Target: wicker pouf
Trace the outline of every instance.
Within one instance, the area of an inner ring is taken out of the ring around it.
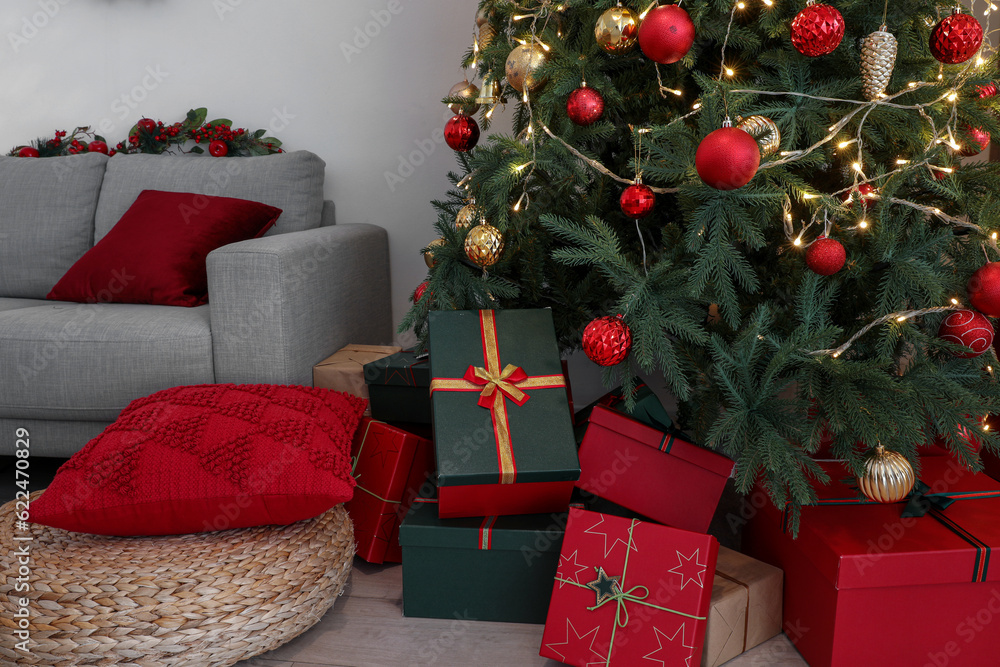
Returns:
[[[314,625],[333,604],[348,580],[354,552],[353,529],[346,511],[339,505],[317,518],[285,526],[270,526],[179,536],[122,538],[95,536],[29,524],[29,532],[16,531],[15,502],[0,507],[0,567],[4,572],[0,591],[0,663],[22,665],[108,665],[224,667],[278,647]],[[15,607],[20,596],[30,598],[30,654],[17,650]],[[18,566],[14,552],[24,543],[13,540],[30,534],[30,592],[14,592]]]

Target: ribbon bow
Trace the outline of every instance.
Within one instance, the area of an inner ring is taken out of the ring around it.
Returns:
[[[955,502],[956,498],[950,497],[946,494],[937,494],[931,493],[930,487],[920,480],[916,480],[913,491],[902,513],[901,517],[922,517],[932,508],[943,511]]]
[[[586,608],[591,611],[598,609],[605,604],[613,601],[617,603],[616,616],[616,626],[624,628],[628,623],[629,617],[625,602],[627,601],[646,604],[644,601],[649,595],[649,591],[647,587],[643,586],[635,586],[627,591],[622,591],[620,587],[616,584],[614,593],[610,596],[605,598],[594,606]],[[687,616],[690,618],[701,618],[694,616],[685,614],[672,610],[654,605],[648,605],[659,609]],[[641,590],[645,592],[637,595],[636,591]]]
[[[470,365],[464,376],[465,380],[484,387],[481,392],[477,404],[485,408],[492,408],[498,400],[502,400],[502,396],[506,396],[519,406],[524,405],[530,397],[516,386],[529,378],[523,369],[512,364],[507,364],[505,368],[498,374],[483,367],[476,367]]]

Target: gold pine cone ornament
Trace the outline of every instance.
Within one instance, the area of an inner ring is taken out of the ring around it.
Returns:
[[[893,35],[886,31],[886,26],[882,25],[880,30],[870,34],[862,40],[861,49],[861,70],[863,95],[867,100],[874,101],[884,96],[891,77],[898,49],[897,41]]]
[[[915,482],[915,477],[913,469],[907,458],[897,452],[885,450],[880,444],[874,451],[869,454],[865,462],[865,472],[857,478],[858,485],[863,494],[870,500],[881,503],[893,503],[898,502],[906,498],[912,490]]]

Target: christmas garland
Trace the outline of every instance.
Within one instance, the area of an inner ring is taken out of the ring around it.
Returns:
[[[55,157],[90,152],[97,152],[112,156],[118,153],[132,154],[141,153],[152,154],[173,153],[174,149],[183,153],[204,153],[207,145],[209,154],[216,157],[264,155],[283,152],[280,140],[265,135],[267,130],[261,129],[251,132],[244,128],[233,128],[231,120],[223,118],[206,122],[207,108],[188,110],[185,120],[168,125],[148,118],[142,118],[130,130],[127,139],[119,142],[112,149],[105,138],[91,131],[89,126],[77,126],[71,134],[63,130],[57,130],[51,139],[39,138],[28,144],[15,147],[7,155],[19,157]]]

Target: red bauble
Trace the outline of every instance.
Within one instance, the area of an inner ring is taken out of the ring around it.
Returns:
[[[638,41],[644,55],[655,62],[662,64],[675,63],[685,56],[690,49],[695,38],[695,27],[688,13],[683,9],[675,5],[663,5],[651,9],[642,21],[638,31]]]
[[[960,310],[951,313],[946,317],[939,328],[938,335],[942,340],[970,348],[971,352],[955,354],[961,358],[970,358],[979,356],[989,349],[994,339],[994,329],[988,318],[981,313],[970,310]]]
[[[428,281],[423,281],[415,288],[413,296],[413,302],[418,303],[424,295],[426,290],[428,286]]]
[[[605,316],[592,320],[586,327],[583,333],[582,342],[583,349],[588,358],[595,363],[602,366],[612,366],[621,363],[629,354],[632,344],[632,337],[630,329],[624,322],[621,316]]]
[[[455,151],[465,152],[470,150],[477,145],[480,134],[480,129],[477,122],[473,117],[465,115],[456,115],[448,121],[444,130],[444,135],[446,143]]]
[[[566,106],[567,115],[572,122],[581,126],[589,126],[601,118],[604,108],[604,99],[600,92],[584,85],[576,89],[570,94]]]
[[[95,152],[102,153],[108,156],[109,152],[109,149],[106,143],[100,140],[96,140],[89,143],[87,147],[89,152]]]
[[[639,219],[646,217],[651,213],[655,205],[655,195],[651,188],[641,183],[637,183],[630,186],[624,190],[620,198],[620,206],[623,213],[630,218]]]
[[[155,130],[157,126],[155,121],[151,119],[147,118],[143,118],[138,121],[137,125],[140,129],[144,130],[148,133],[152,134]]]
[[[956,9],[954,13],[941,20],[934,28],[931,33],[929,43],[930,50],[935,59],[946,64],[958,64],[966,61],[976,53],[982,44],[983,36],[983,29],[979,22],[973,16],[961,13]]]
[[[857,188],[842,194],[841,199],[848,207],[853,209],[855,199],[860,199],[866,212],[877,197],[877,190],[869,183],[861,183]]]
[[[756,173],[760,163],[760,150],[757,141],[748,133],[736,127],[723,127],[707,135],[699,144],[696,154],[696,169],[700,177],[707,185],[720,190],[731,190],[740,188],[750,182]]]
[[[820,275],[827,276],[837,273],[844,265],[846,261],[846,251],[844,247],[839,241],[821,235],[806,251],[806,265],[814,272]]]
[[[984,85],[975,87],[980,98],[986,98],[993,97],[997,95],[998,89],[996,83],[991,82]]]
[[[791,24],[790,35],[793,46],[802,54],[812,57],[826,55],[832,52],[839,46],[845,31],[845,24],[841,13],[835,8],[829,5],[821,4],[814,4],[806,7],[797,14]]]
[[[991,317],[1000,317],[1000,262],[992,262],[986,264],[975,271],[967,282],[967,291],[971,305],[984,314]]]
[[[966,157],[976,155],[986,149],[990,143],[991,137],[990,133],[980,128],[971,127],[967,127],[966,130],[970,137],[969,141],[963,142],[962,146],[960,150],[960,154]]]
[[[209,145],[209,153],[215,157],[225,157],[229,153],[229,148],[226,142],[222,140],[213,140]]]
[[[36,158],[40,156],[40,152],[36,147],[26,146],[19,149],[18,154],[17,152],[18,157],[32,157]]]

